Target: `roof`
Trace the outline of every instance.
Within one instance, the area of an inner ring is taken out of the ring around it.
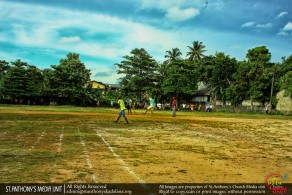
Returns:
[[[210,93],[211,89],[209,88],[205,88],[200,90],[195,91],[193,95],[196,96],[210,96]]]
[[[103,85],[107,85],[103,83],[98,81],[92,80],[86,83],[94,83],[92,82],[98,83]]]
[[[120,88],[120,85],[118,84],[107,84],[106,83],[107,87],[118,89]]]

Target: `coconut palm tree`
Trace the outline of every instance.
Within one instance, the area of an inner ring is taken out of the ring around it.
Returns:
[[[180,57],[182,54],[178,48],[172,48],[171,52],[170,50],[166,51],[165,59],[166,58],[167,58],[166,63],[169,64],[171,62],[176,61],[182,58]]]
[[[198,61],[203,57],[204,57],[203,53],[206,51],[205,48],[205,47],[202,42],[197,41],[193,41],[192,44],[194,45],[190,46],[187,46],[190,50],[187,54],[186,56],[189,56],[189,60],[191,61],[195,60]]]

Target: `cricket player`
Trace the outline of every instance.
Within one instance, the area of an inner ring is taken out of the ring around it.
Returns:
[[[120,112],[116,121],[115,120],[116,124],[119,120],[121,116],[123,116],[127,123],[128,124],[129,123],[125,114],[125,111],[126,109],[124,101],[123,102],[122,97],[119,97],[118,103],[120,107]]]
[[[150,110],[152,116],[155,105],[155,102],[153,98],[151,97],[149,98],[150,106],[148,106],[144,114],[144,115]]]
[[[175,117],[176,117],[176,111],[177,101],[175,97],[173,97],[172,100],[172,116]]]

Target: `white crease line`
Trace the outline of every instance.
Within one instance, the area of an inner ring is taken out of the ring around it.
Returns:
[[[59,137],[59,141],[57,149],[57,153],[60,153],[62,149],[62,143],[64,136],[63,132],[64,130],[64,124],[62,127],[61,133]],[[56,166],[57,168],[57,163],[58,162],[54,163],[53,168],[54,166],[54,170]],[[52,177],[51,179],[51,183],[54,183],[54,179]]]
[[[124,170],[128,171],[140,184],[141,182],[141,184],[144,188],[148,188],[147,187],[146,185],[143,185],[143,183],[147,183],[141,179],[135,172],[130,169],[124,161],[125,160],[123,160],[119,157],[120,156],[116,154],[113,149],[105,139],[96,131],[97,135],[101,138],[111,152],[112,152],[113,156],[115,156],[122,166]]]
[[[29,133],[23,132],[21,134],[17,134],[16,138],[20,140],[21,141],[28,139],[26,137],[26,135]]]
[[[38,144],[45,134],[45,131],[43,131],[41,135],[40,134],[40,138],[39,136],[37,140],[31,148],[32,149],[34,149],[37,144]]]
[[[57,148],[58,153],[60,153],[62,148],[62,141],[64,136],[63,133],[63,129],[62,132],[59,137],[58,150]],[[64,128],[64,127],[63,126],[63,128]]]
[[[88,166],[89,166],[90,169],[93,174],[92,173],[92,177],[95,183],[97,183],[97,178],[94,172],[91,160],[90,159],[90,155],[89,157],[88,153],[84,140],[82,139],[82,135],[81,135],[79,127],[77,127],[78,129],[78,133],[81,143],[81,144],[83,147],[83,151],[86,157],[86,161]]]

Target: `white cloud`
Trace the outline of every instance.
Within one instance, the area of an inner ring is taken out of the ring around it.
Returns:
[[[80,37],[78,36],[71,36],[67,37],[62,37],[59,42],[59,43],[63,44],[72,43],[76,43],[81,41]]]
[[[184,7],[184,8],[189,7],[195,6],[196,7],[202,7],[204,6],[206,1],[204,0],[178,0],[180,1],[172,0],[143,0],[140,2],[142,3],[138,5],[141,6],[141,9],[157,9],[166,10],[170,8],[177,7],[181,8]]]
[[[255,25],[255,22],[251,21],[252,22],[247,22],[241,25],[243,26],[241,26],[242,28],[247,27],[251,27]]]
[[[283,12],[279,13],[276,17],[276,18],[280,18],[283,17],[289,13],[287,12]]]
[[[199,8],[201,8],[205,6],[205,1],[201,0],[183,0],[177,1],[171,0],[173,1],[165,0],[158,0],[160,1],[154,0],[142,0],[141,2],[140,9],[156,9],[165,12],[165,17],[170,20],[176,22],[184,21],[196,17],[194,16],[199,16],[200,12]]]
[[[176,7],[175,7],[167,10],[166,18],[167,18],[173,21],[184,21],[195,17],[196,16],[200,14],[200,11],[198,9],[194,8],[180,9]]]
[[[284,25],[283,31],[292,31],[292,22],[289,21],[285,26]]]
[[[252,27],[261,28],[271,28],[272,27],[272,23],[262,24],[257,24],[253,21],[249,21],[251,22],[247,22],[241,25],[241,28],[248,28]]]
[[[132,49],[137,48],[145,48],[157,61],[162,61],[166,50],[176,47],[184,49],[188,43],[184,42],[177,31],[165,30],[144,24],[121,19],[105,15],[87,12],[83,12],[73,11],[66,9],[59,8],[45,7],[27,4],[21,4],[22,9],[17,11],[22,17],[13,16],[12,28],[11,33],[0,37],[0,40],[27,47],[33,47],[46,48],[49,50],[58,50],[78,53],[96,58],[106,58],[118,62],[121,60],[121,56],[129,54]],[[110,40],[107,42],[96,39],[86,39],[86,36],[91,36],[99,33],[112,34],[116,35],[115,41]],[[181,10],[172,10],[173,12],[177,11],[181,16],[180,20],[190,17],[196,13],[196,9],[183,9]],[[86,32],[82,35],[78,34],[70,36],[66,36],[61,33],[65,29],[77,29],[81,29]],[[13,7],[15,3],[4,3],[5,7]],[[42,12],[37,11],[42,9]],[[191,37],[190,42],[193,41]],[[193,34],[189,36],[193,37]]]
[[[60,31],[64,29],[79,28],[87,32],[88,35],[94,34],[99,32],[108,33],[116,33],[131,32],[131,29],[138,24],[105,15],[74,11],[66,9],[56,8],[26,4],[12,3],[0,2],[1,7],[4,7],[12,9],[15,7],[21,7],[21,9],[17,10],[17,14],[11,14],[9,18],[5,18],[12,21],[10,26],[11,28],[1,34],[0,40],[23,46],[34,47],[44,47],[49,49],[76,52],[94,57],[113,58],[119,56],[124,49],[120,43],[109,43],[99,42],[98,40],[90,41],[81,40],[80,36],[77,35],[62,37]],[[121,36],[119,41],[127,42],[132,40],[125,40],[125,36]],[[65,43],[71,43],[69,45]]]
[[[286,37],[290,37],[291,36],[292,38],[292,22],[288,22],[283,28],[284,29],[281,29],[277,35]]]
[[[174,1],[163,0],[159,1],[155,0],[142,0],[140,5],[140,1],[139,4],[141,7],[141,9],[154,9],[152,8],[161,9],[167,9],[174,5],[171,3],[178,3]]]
[[[289,33],[283,31],[279,31],[281,32],[277,33],[277,35],[282,36],[289,36]]]
[[[91,61],[84,61],[84,63],[86,66],[86,67],[90,69],[92,74],[91,75],[91,80],[102,81],[100,82],[114,84],[118,81],[117,80],[122,76],[118,74],[117,74],[114,66],[110,66],[110,68],[108,65],[95,62]],[[105,77],[103,76],[99,76],[95,74],[102,73],[102,72],[109,73],[109,75]]]
[[[113,63],[118,63],[122,60],[121,56],[128,55],[133,48],[143,48],[158,61],[162,62],[164,59],[165,51],[176,47],[180,48],[184,56],[188,50],[187,45],[191,45],[191,42],[197,40],[202,41],[206,46],[209,54],[213,54],[217,48],[228,48],[220,45],[221,40],[228,41],[234,37],[234,40],[228,45],[233,45],[238,44],[239,39],[234,35],[227,36],[223,33],[215,32],[202,28],[194,28],[194,26],[177,28],[173,23],[173,30],[165,29],[131,21],[129,18],[125,19],[102,14],[95,12],[87,12],[75,9],[74,11],[59,7],[47,7],[34,4],[24,3],[18,3],[0,0],[0,12],[7,10],[12,10],[4,17],[0,18],[1,24],[10,24],[1,26],[4,30],[0,32],[0,41],[10,43],[20,47],[45,48],[55,55],[63,55],[66,51],[79,53],[82,56],[89,56],[93,58],[89,60],[100,62],[98,58],[105,59],[103,66],[111,67]],[[167,19],[174,21],[182,21],[196,16],[200,13],[199,9],[205,5],[205,0],[142,0],[142,9],[153,9],[162,11]],[[251,20],[240,27],[256,27],[260,28],[267,27],[271,24],[258,24]],[[104,72],[108,69],[97,70],[102,64],[93,64],[97,67],[89,66],[94,69],[94,73],[98,71]],[[106,34],[106,39],[96,39],[100,34]],[[111,78],[114,80],[121,75],[113,74]],[[16,52],[15,56],[23,59],[20,54]],[[287,32],[289,28],[288,23],[284,28]],[[164,19],[156,17],[155,19],[159,20]],[[115,39],[111,40],[112,34]],[[207,6],[211,6],[211,1]]]
[[[118,48],[111,45],[104,44],[98,43],[81,42],[81,43],[75,45],[75,52],[76,52],[94,57],[110,58],[110,59],[118,57],[122,51],[122,50]]]
[[[216,10],[220,10],[224,9],[226,5],[226,1],[222,0],[223,1],[216,0],[218,1],[205,1],[206,6],[210,7],[212,9]]]
[[[272,23],[268,23],[266,24],[257,24],[256,27],[259,28],[271,28],[272,27]]]
[[[281,36],[290,37],[291,36],[292,38],[292,22],[289,21],[283,28],[284,29],[281,29],[277,35]]]
[[[185,40],[186,37],[193,37],[195,32],[188,32],[191,30],[181,29],[182,32],[187,32],[189,33],[184,34],[184,39],[182,39],[181,34],[176,31],[167,31],[149,26],[141,24],[133,23],[126,34],[123,40],[127,42],[127,50],[124,51],[123,54],[129,53],[132,49],[137,48],[145,48],[156,60],[161,62],[164,60],[164,56],[166,51],[176,47],[181,48],[183,53],[183,49],[187,47],[185,46],[192,43],[186,43]]]

